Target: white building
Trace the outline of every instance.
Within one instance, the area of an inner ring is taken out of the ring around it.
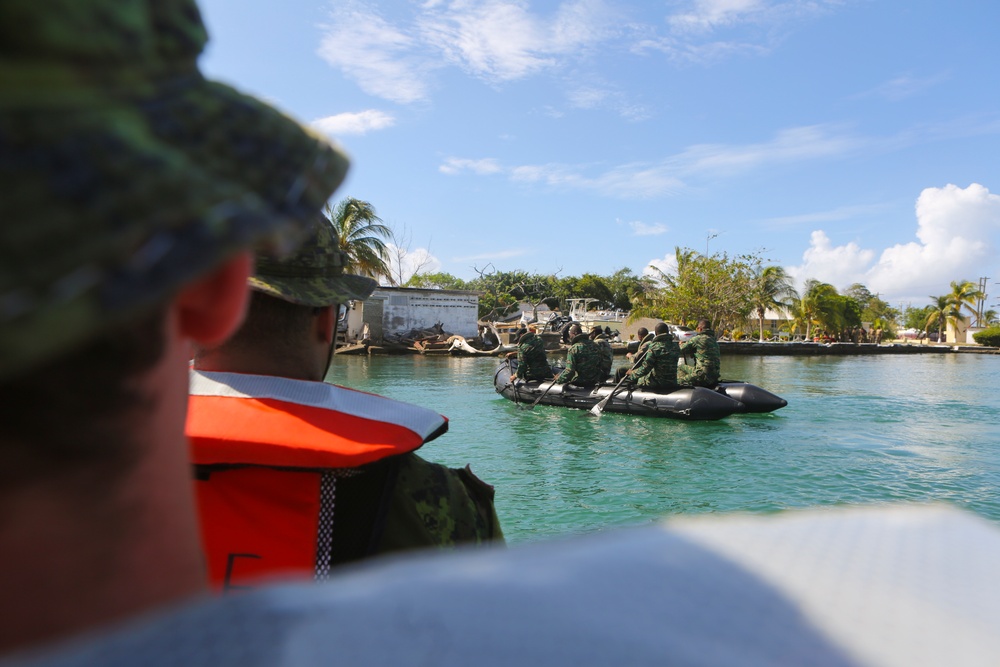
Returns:
[[[346,342],[351,343],[366,337],[378,342],[386,337],[405,333],[413,329],[428,328],[440,323],[444,331],[468,338],[478,335],[478,311],[479,293],[470,291],[414,288],[378,287],[365,302],[353,302],[347,314]]]

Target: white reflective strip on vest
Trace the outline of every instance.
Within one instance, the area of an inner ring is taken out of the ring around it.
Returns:
[[[191,369],[189,390],[191,395],[242,398],[271,399],[340,412],[375,421],[397,425],[408,429],[426,438],[438,431],[447,420],[444,416],[426,408],[377,395],[324,383],[268,376],[233,373],[196,371]]]

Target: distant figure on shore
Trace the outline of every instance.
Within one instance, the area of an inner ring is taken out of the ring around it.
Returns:
[[[518,364],[513,378],[529,381],[534,380],[539,381],[553,379],[553,373],[546,354],[544,342],[540,336],[526,329],[519,337],[517,350],[506,353],[506,359],[517,358]]]
[[[645,354],[634,367],[626,371],[626,377],[640,387],[655,392],[666,393],[677,389],[677,382],[678,362],[680,353],[677,343],[674,339],[667,324],[660,322],[654,328],[654,336],[645,349]]]
[[[719,382],[721,369],[721,356],[719,346],[709,321],[703,318],[698,320],[696,327],[696,334],[679,346],[681,355],[693,354],[694,365],[682,365],[677,368],[677,382],[681,384],[708,387],[713,387]]]
[[[580,324],[573,322],[568,330],[572,343],[568,351],[565,369],[560,374],[555,381],[560,384],[571,383],[581,386],[592,386],[598,384],[601,380],[602,353],[598,346],[583,333]]]

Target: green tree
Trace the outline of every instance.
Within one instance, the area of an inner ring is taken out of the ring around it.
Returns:
[[[630,321],[646,316],[678,323],[689,324],[702,317],[708,319],[714,329],[745,321],[753,309],[751,294],[753,273],[752,266],[760,260],[752,255],[730,258],[725,252],[706,257],[692,250],[676,247],[675,251],[676,269],[672,274],[653,266],[649,267],[659,281],[634,299]]]
[[[501,319],[516,309],[520,301],[528,301],[536,307],[544,302],[554,306],[553,287],[553,277],[530,274],[522,270],[512,271],[498,271],[491,263],[482,268],[473,267],[479,276],[466,284],[469,289],[481,292],[479,303],[480,320]]]
[[[644,285],[648,280],[634,274],[630,268],[622,268],[610,276],[605,278],[604,281],[611,293],[611,301],[610,308],[614,310],[630,311],[632,307],[632,299],[644,292]]]
[[[808,279],[804,284],[802,296],[793,300],[792,305],[796,327],[805,330],[806,339],[812,339],[812,330],[814,326],[822,328],[832,326],[836,316],[831,311],[834,298],[839,296],[836,289],[832,285],[813,279]]]
[[[469,289],[465,281],[448,273],[426,273],[422,274],[415,274],[405,283],[405,287],[446,289],[457,290],[465,290]]]
[[[376,214],[374,207],[368,202],[352,198],[346,198],[333,207],[328,202],[324,211],[334,228],[340,249],[348,254],[349,268],[355,273],[376,278],[385,278],[391,284],[395,284],[390,267],[390,256],[384,239],[392,239],[392,231]]]
[[[904,328],[917,329],[922,331],[926,329],[928,319],[933,309],[933,306],[925,306],[920,308],[907,306],[904,311],[902,316]]]

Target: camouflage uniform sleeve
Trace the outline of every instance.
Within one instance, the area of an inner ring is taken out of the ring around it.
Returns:
[[[577,345],[572,345],[567,352],[565,368],[556,379],[555,382],[561,384],[570,382],[575,376],[575,366],[577,359]]]
[[[400,457],[398,474],[378,552],[382,553],[422,547],[452,547],[464,543],[479,544],[489,542],[504,543],[504,538],[495,509],[493,488],[474,475],[469,467],[456,469],[429,462],[413,453]]]

